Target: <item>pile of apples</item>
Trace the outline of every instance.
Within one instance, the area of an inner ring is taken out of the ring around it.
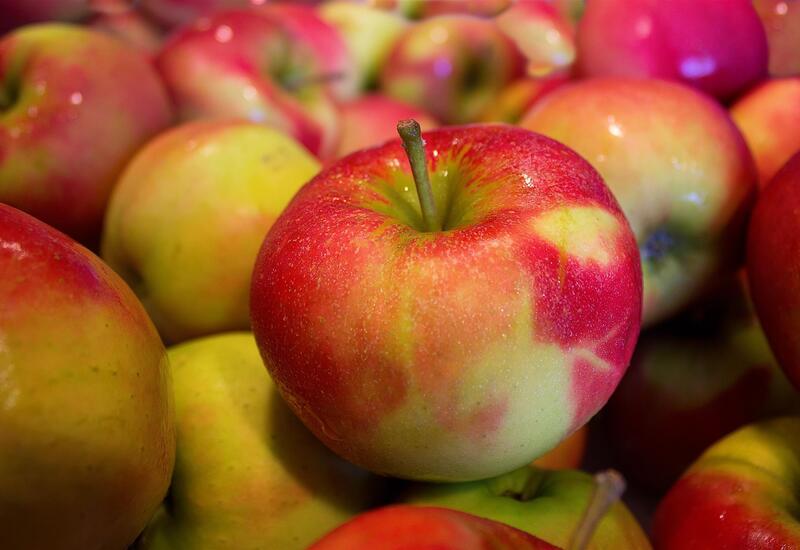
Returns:
[[[0,0],[0,548],[4,550],[417,550],[541,549],[582,550],[800,550],[800,0]]]

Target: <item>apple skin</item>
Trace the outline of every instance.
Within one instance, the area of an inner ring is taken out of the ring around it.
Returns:
[[[319,171],[320,166],[314,157],[288,136],[274,129],[245,121],[216,120],[187,123],[161,134],[142,149],[125,169],[110,200],[101,246],[102,256],[136,291],[164,338],[171,343],[226,330],[249,330],[249,291],[252,268],[261,243],[271,225],[299,188]]]
[[[0,0],[0,12],[3,16],[0,20],[0,35],[18,27],[30,24],[51,21],[77,21],[91,13],[91,8],[89,0],[39,0],[31,1],[9,0]]]
[[[320,5],[317,11],[320,17],[338,30],[347,46],[353,61],[349,71],[353,73],[359,89],[364,90],[377,87],[380,70],[384,65],[393,45],[399,36],[410,23],[398,14],[383,10],[371,5],[355,3],[350,0],[334,0]]]
[[[612,448],[616,453],[617,465],[628,478],[655,494],[663,494],[707,447],[729,433],[751,422],[788,413],[800,413],[797,394],[775,361],[745,291],[743,281],[731,280],[713,299],[667,323],[642,334],[628,370],[603,412]]]
[[[225,11],[202,19],[174,34],[155,61],[175,103],[181,119],[239,117],[273,126],[291,135],[317,156],[325,159],[334,153],[338,136],[338,117],[333,98],[334,89],[330,83],[308,83],[293,91],[291,81],[340,73],[342,55],[347,55],[343,41],[340,51],[331,51],[324,57],[320,57],[315,45],[292,33],[286,19],[266,9]]]
[[[503,524],[460,512],[441,508],[394,505],[370,511],[341,526],[311,546],[308,550],[406,550],[411,549],[428,550],[558,550],[558,548],[528,534]]]
[[[137,7],[151,19],[157,22],[165,28],[170,29],[193,22],[202,16],[209,16],[218,11],[262,5],[267,0],[137,0]]]
[[[308,431],[283,402],[264,368],[252,334],[243,332],[221,334],[191,341],[168,349],[174,388],[178,447],[176,465],[167,505],[150,524],[138,546],[138,550],[225,550],[264,549],[301,550],[327,532],[373,504],[383,484],[379,479],[343,461],[330,452]]]
[[[741,549],[754,550],[792,549],[800,547],[800,527],[795,512],[797,504],[796,488],[800,469],[800,417],[785,417],[750,425],[735,432],[713,445],[695,462],[661,502],[654,517],[653,536],[655,547],[661,550]]]
[[[515,124],[539,101],[549,93],[569,81],[567,77],[557,75],[549,78],[538,79],[527,77],[515,80],[498,93],[494,100],[480,116],[481,122],[502,122]]]
[[[534,460],[532,464],[538,468],[555,470],[560,469],[576,469],[580,467],[586,450],[588,435],[588,426],[584,425],[579,429],[559,443],[557,446]]]
[[[771,76],[776,77],[795,76],[800,75],[800,53],[797,46],[797,37],[800,32],[800,2],[796,0],[753,0],[753,4],[765,28],[769,47],[769,72]]]
[[[527,0],[515,3],[496,18],[497,26],[512,39],[527,58],[527,72],[529,76],[544,77],[554,73],[568,73],[576,58],[575,27],[551,0]]]
[[[161,502],[169,484],[175,453],[172,395],[166,353],[154,326],[129,287],[92,253],[59,232],[19,210],[0,203],[0,369],[0,517],[3,548],[45,548],[57,550],[123,548],[133,541]]]
[[[399,120],[414,119],[418,121],[424,132],[440,125],[432,117],[420,109],[376,93],[364,96],[351,102],[345,103],[340,106],[341,127],[341,136],[336,156],[338,158],[367,147],[379,145],[398,136],[396,127]]]
[[[0,43],[0,89],[13,98],[10,105],[4,108],[0,128],[0,201],[21,209],[87,244],[96,245],[107,201],[114,183],[124,164],[147,139],[171,123],[172,115],[167,95],[155,72],[142,55],[104,34],[64,24],[44,24],[23,28],[5,36]]]
[[[494,478],[459,484],[412,484],[401,498],[402,502],[415,505],[440,507],[468,513],[506,524],[529,533],[559,547],[567,547],[574,532],[581,521],[595,490],[595,481],[590,474],[575,470],[548,470],[532,466],[526,466]],[[646,535],[626,506],[617,501],[599,523],[586,550],[650,550],[651,546]]]
[[[644,326],[649,326],[678,312],[703,292],[717,274],[734,268],[740,251],[735,248],[741,242],[747,213],[754,197],[756,177],[754,163],[743,138],[724,109],[710,98],[688,87],[674,82],[609,77],[585,80],[562,86],[544,97],[520,121],[521,126],[548,136],[572,148],[594,165],[609,186],[625,212],[639,243],[643,266],[644,292]]]
[[[731,116],[740,129],[754,157],[759,174],[759,184],[762,189],[786,162],[800,149],[800,77],[768,80],[748,92],[731,107]]]
[[[150,57],[155,55],[162,47],[164,40],[164,32],[155,24],[146,18],[140,11],[133,9],[123,0],[110,0],[107,8],[99,11],[86,22],[87,26],[93,30],[106,33],[124,42]]]
[[[633,234],[612,195],[589,164],[565,146],[527,131],[501,124],[442,128],[424,134],[433,190],[444,232],[424,232],[408,161],[399,140],[343,158],[306,184],[271,228],[257,257],[251,293],[251,323],[264,360],[286,401],[317,436],[341,456],[372,471],[397,477],[438,481],[462,481],[493,476],[527,464],[587,422],[607,400],[627,367],[638,333],[641,313],[641,272]]]
[[[406,29],[396,42],[382,71],[380,81],[381,89],[385,94],[428,111],[436,118],[446,124],[455,124],[475,121],[504,86],[523,74],[524,62],[522,55],[512,41],[503,34],[493,21],[467,15],[444,15],[424,20]]]
[[[750,220],[747,242],[747,268],[754,305],[769,343],[779,363],[796,388],[800,389],[800,336],[797,329],[800,324],[800,281],[796,276],[796,266],[800,258],[800,158],[799,152],[783,167],[761,193]]]
[[[682,81],[722,100],[730,99],[767,75],[768,51],[765,30],[750,0],[671,0],[667,2],[656,0],[592,0],[587,3],[577,31],[578,71],[585,76],[653,77]]]

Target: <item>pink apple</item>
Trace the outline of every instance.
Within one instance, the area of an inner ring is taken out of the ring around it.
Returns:
[[[587,4],[578,29],[578,64],[580,72],[587,76],[620,76],[665,78],[681,81],[723,100],[731,98],[767,75],[768,52],[765,31],[750,0],[591,0]]]
[[[753,0],[754,5],[765,27],[769,48],[769,72],[771,76],[778,77],[800,75],[800,50],[798,46],[798,37],[800,33],[800,0]]]
[[[309,550],[487,550],[559,550],[555,546],[524,532],[504,524],[462,512],[443,508],[396,505],[374,510],[363,514],[339,527],[311,546]]]
[[[141,54],[104,34],[64,24],[47,24],[22,28],[0,40],[0,109],[3,113],[0,122],[0,201],[24,210],[86,243],[95,243],[98,238],[105,207],[113,185],[125,163],[147,139],[171,123],[172,116],[168,98],[154,70]]]
[[[261,9],[221,12],[209,18],[204,18],[173,36],[157,59],[157,65],[172,95],[182,119],[228,116],[242,117],[274,126],[293,136],[315,155],[326,157],[334,153],[339,132],[337,113],[333,100],[336,79],[346,70],[347,51],[343,42],[328,44],[323,53],[316,38],[296,32],[301,22],[293,20],[293,10],[280,11]],[[301,11],[300,21],[306,21],[313,16]],[[313,29],[327,24],[318,19]]]
[[[734,104],[731,109],[731,115],[742,132],[755,159],[759,174],[759,185],[763,188],[777,172],[800,148],[800,77],[779,79],[771,79],[751,90]]]
[[[678,312],[712,285],[719,273],[733,270],[739,257],[745,218],[756,187],[754,164],[744,140],[725,110],[708,96],[681,84],[666,81],[611,77],[585,80],[563,86],[547,95],[521,120],[520,125],[553,138],[572,148],[592,163],[615,194],[635,232],[641,253],[644,282],[644,325],[651,325]]]
[[[800,152],[786,164],[762,191],[750,220],[747,247],[747,269],[756,310],[770,344],[780,364],[796,387],[800,388],[800,303],[800,279],[796,276],[800,262]]]
[[[0,373],[0,537],[3,549],[123,549],[132,543],[162,501],[170,482],[175,454],[175,439],[172,391],[165,349],[154,327],[136,297],[120,278],[96,256],[58,231],[12,207],[0,204]]]
[[[291,408],[324,443],[348,460],[377,472],[407,478],[453,481],[486,478],[529,463],[583,425],[606,402],[627,367],[638,333],[641,315],[641,272],[634,236],[609,190],[588,163],[566,147],[534,133],[502,124],[441,128],[424,134],[428,154],[421,152],[419,138],[408,140],[419,180],[430,168],[431,192],[422,191],[425,208],[421,210],[407,158],[399,140],[350,155],[334,163],[305,185],[270,229],[256,261],[251,292],[251,321],[265,364]],[[406,121],[403,132],[414,129]]]
[[[425,131],[434,128],[439,125],[432,117],[420,109],[378,94],[371,94],[341,105],[340,109],[342,133],[336,157],[344,156],[358,150],[373,146],[380,145],[397,136],[396,125],[399,120],[415,118]]]
[[[629,369],[604,411],[611,445],[616,451],[618,463],[627,477],[655,492],[665,491],[706,448],[727,434],[748,423],[768,417],[800,411],[797,394],[777,365],[743,288],[743,283],[732,279],[714,299],[669,322],[643,334],[640,339]]]
[[[387,95],[416,106],[429,112],[440,121],[449,124],[475,121],[492,102],[502,88],[523,73],[523,57],[513,42],[502,33],[493,21],[466,15],[451,15],[431,18],[409,27],[397,40],[381,74],[381,88]]]

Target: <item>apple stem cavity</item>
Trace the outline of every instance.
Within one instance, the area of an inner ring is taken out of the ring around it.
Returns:
[[[566,550],[585,550],[588,546],[591,539],[600,521],[614,504],[619,500],[626,487],[626,483],[622,475],[613,469],[609,469],[598,473],[594,476],[595,488],[581,520]]]
[[[424,141],[421,135],[421,129],[419,123],[413,119],[398,121],[397,130],[400,136],[410,164],[421,209],[425,231],[432,232],[442,230],[437,221],[436,206],[434,200],[432,189],[428,172]]]

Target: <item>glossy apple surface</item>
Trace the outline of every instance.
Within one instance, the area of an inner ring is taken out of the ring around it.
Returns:
[[[96,245],[107,201],[114,183],[125,163],[147,139],[171,123],[172,117],[168,97],[155,72],[143,56],[104,34],[63,24],[45,24],[23,28],[0,39],[0,201],[24,210],[83,242]]]
[[[372,504],[380,484],[375,477],[346,463],[331,453],[311,434],[285,405],[264,368],[252,335],[248,333],[225,333],[184,343],[168,350],[174,384],[178,449],[174,476],[166,506],[151,523],[138,546],[138,550],[238,550],[249,548],[300,550],[324,534]]]
[[[653,537],[656,548],[667,550],[745,549],[752,550],[792,549],[800,547],[800,523],[796,517],[798,475],[800,471],[800,417],[785,417],[747,426],[721,440],[706,451],[673,487],[659,506],[654,519]]]
[[[406,119],[414,119],[418,121],[424,131],[437,127],[438,123],[429,115],[417,107],[412,106],[379,94],[371,94],[341,105],[340,109],[341,125],[341,136],[336,157],[341,157],[364,148],[380,145],[387,141],[398,137],[396,128],[398,121]]]
[[[725,435],[751,422],[788,413],[800,413],[800,399],[775,361],[741,282],[733,280],[711,300],[670,321],[642,334],[628,370],[604,411],[610,444],[616,452],[617,463],[626,477],[657,494],[662,494],[705,449]]]
[[[604,404],[624,372],[638,334],[641,311],[641,282],[638,255],[631,229],[601,178],[581,157],[553,141],[521,129],[500,125],[478,125],[434,130],[424,134],[440,231],[425,232],[407,158],[399,140],[343,158],[305,185],[270,230],[257,259],[251,295],[252,326],[266,364],[286,400],[317,436],[343,457],[374,471],[406,478],[455,481],[489,477],[529,463],[585,423]]]
[[[264,9],[220,12],[211,17],[201,19],[174,35],[157,58],[156,63],[172,95],[182,119],[221,117],[240,117],[275,127],[291,135],[317,156],[326,157],[334,153],[338,136],[338,118],[333,99],[334,88],[331,83],[342,70],[341,60],[348,55],[343,42],[323,56],[319,55],[316,42],[293,34],[294,25],[286,24],[286,18]]]
[[[763,188],[786,162],[800,149],[800,77],[769,80],[749,91],[731,107],[731,115],[742,133],[754,157],[759,174],[759,185]]]
[[[439,508],[395,505],[371,511],[356,518],[338,528],[311,546],[308,550],[403,550],[407,549],[456,550],[558,550],[557,548],[524,532],[502,524],[457,511]]]
[[[109,204],[101,247],[103,257],[136,291],[165,339],[171,342],[227,330],[249,329],[249,289],[253,264],[266,232],[299,188],[319,171],[320,165],[313,156],[288,136],[274,129],[244,121],[198,121],[179,126],[159,136],[141,150],[126,168],[115,189]]]
[[[597,78],[565,85],[547,95],[524,116],[520,125],[558,140],[582,155],[599,171],[621,205],[636,235],[641,254],[644,284],[644,325],[651,325],[676,313],[706,289],[720,271],[731,270],[737,261],[746,212],[750,207],[756,184],[754,164],[744,140],[725,110],[710,98],[678,83],[624,78]]]
[[[397,40],[381,73],[380,86],[385,94],[425,110],[444,123],[451,124],[475,121],[503,87],[515,78],[522,76],[523,68],[522,55],[512,41],[504,35],[493,21],[466,15],[444,15],[424,20],[408,28]]]
[[[175,449],[172,402],[166,353],[154,326],[130,289],[96,256],[61,233],[26,214],[7,205],[0,205],[0,408],[0,529],[4,549],[29,549],[125,548],[136,538],[165,495],[172,471]]]
[[[750,0],[671,0],[666,2],[657,0],[592,0],[587,3],[577,31],[578,55],[578,69],[584,76],[609,76],[650,77],[676,80],[695,87],[722,100],[730,99],[767,75],[768,51],[765,30]]]
[[[800,153],[798,153],[778,173],[761,193],[750,221],[747,246],[747,268],[754,304],[768,341],[779,363],[796,387],[800,389],[800,315],[800,281],[797,276],[797,266],[800,261]]]
[[[568,547],[573,534],[581,522],[595,490],[595,482],[590,474],[575,470],[547,470],[532,466],[527,466],[494,478],[466,483],[450,484],[413,484],[402,499],[405,503],[454,509],[503,523],[532,534],[558,547]],[[646,535],[626,506],[618,501],[601,519],[585,550],[650,550],[651,546]]]
[[[800,75],[800,51],[797,46],[797,38],[800,31],[800,0],[753,0],[753,4],[765,27],[769,48],[769,74],[774,77],[795,76]]]

